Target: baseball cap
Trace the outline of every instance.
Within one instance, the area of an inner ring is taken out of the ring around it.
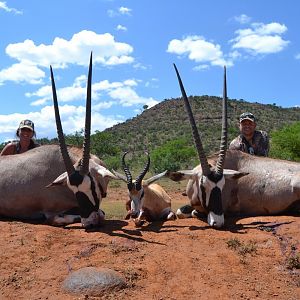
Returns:
[[[250,112],[246,112],[240,115],[240,119],[239,119],[241,123],[243,120],[249,120],[253,122],[256,122],[255,116],[251,113]]]
[[[29,128],[30,130],[34,131],[34,124],[31,120],[25,119],[27,120],[23,120],[20,122],[19,129],[25,128]]]

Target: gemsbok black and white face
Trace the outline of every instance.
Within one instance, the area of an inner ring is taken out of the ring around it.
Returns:
[[[184,178],[195,180],[198,184],[198,202],[196,206],[201,206],[207,214],[207,220],[209,225],[216,228],[221,228],[224,224],[224,214],[222,202],[222,190],[225,184],[225,177],[237,176],[239,172],[223,168],[227,149],[227,97],[226,74],[226,68],[224,67],[223,105],[222,114],[222,133],[220,146],[220,150],[216,166],[211,166],[209,165],[203,148],[201,140],[195,121],[188,98],[178,71],[176,65],[174,64],[175,69],[180,87],[186,110],[188,114],[191,125],[194,140],[201,166],[201,168],[197,167],[192,170],[174,172],[177,174],[170,174],[169,177],[174,180],[180,180]]]
[[[67,171],[59,176],[51,185],[67,185],[70,190],[74,193],[78,203],[81,219],[82,226],[86,228],[100,225],[104,219],[104,212],[100,209],[99,209],[102,198],[106,196],[106,192],[109,179],[119,179],[107,169],[90,156],[90,139],[91,117],[91,92],[92,70],[92,53],[90,59],[87,87],[86,112],[85,125],[85,132],[82,159],[73,165],[68,152],[66,145],[62,128],[57,99],[56,90],[52,68],[50,65],[52,88],[54,105],[57,130],[61,153],[64,161],[65,166]]]

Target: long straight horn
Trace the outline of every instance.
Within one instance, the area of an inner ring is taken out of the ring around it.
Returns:
[[[136,179],[136,189],[139,190],[141,189],[141,184],[144,177],[148,171],[150,166],[150,157],[148,152],[145,152],[145,153],[147,156],[147,162],[143,170],[140,174]]]
[[[223,91],[222,112],[222,133],[220,146],[220,150],[217,163],[216,166],[216,173],[221,174],[219,175],[223,174],[223,170],[225,159],[227,148],[227,93],[226,72],[226,66],[224,66],[224,78]]]
[[[127,182],[127,186],[130,191],[133,187],[132,180],[132,176],[130,172],[128,167],[125,162],[125,157],[128,152],[126,152],[123,154],[122,161],[122,165],[124,172],[126,176]]]
[[[195,121],[191,108],[190,104],[188,99],[181,79],[179,73],[175,64],[173,64],[176,72],[180,87],[183,99],[184,99],[185,107],[187,111],[192,129],[192,132],[198,155],[201,165],[203,173],[203,175],[207,176],[211,173],[207,160],[202,144],[201,140]]]
[[[92,54],[91,52],[90,59],[89,70],[88,74],[87,89],[86,108],[85,127],[85,132],[83,148],[82,166],[81,167],[80,174],[83,175],[87,174],[89,171],[90,148],[90,141],[91,121],[91,94],[92,74]]]
[[[69,156],[65,141],[65,140],[62,128],[61,122],[58,105],[56,90],[52,67],[50,66],[51,79],[52,87],[53,98],[55,115],[57,131],[60,148],[66,170],[69,176],[73,173],[74,173],[75,169]]]

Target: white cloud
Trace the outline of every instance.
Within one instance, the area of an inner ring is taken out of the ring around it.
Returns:
[[[252,19],[248,16],[244,14],[240,14],[242,15],[236,16],[235,15],[234,20],[238,22],[238,23],[245,24],[250,22],[251,20]]]
[[[287,31],[287,26],[277,23],[271,23],[267,24],[259,23],[253,23],[250,28],[237,30],[236,33],[237,37],[230,41],[233,43],[232,48],[235,49],[243,49],[253,55],[264,54],[276,53],[282,51],[289,43],[289,41],[286,41],[280,36]]]
[[[295,55],[295,59],[300,59],[300,53],[299,53]]]
[[[135,89],[138,87],[138,81],[134,79],[127,79],[122,82],[110,82],[107,80],[96,82],[92,84],[92,94],[93,108],[102,109],[110,108],[113,105],[121,105],[126,107],[143,104],[147,104],[150,108],[158,103],[158,101],[152,98],[145,98],[138,95]],[[76,78],[71,86],[59,88],[56,86],[57,97],[59,102],[60,103],[76,101],[81,101],[86,99],[86,77],[85,75]],[[29,98],[34,98],[39,98],[31,102],[32,106],[44,105],[48,103],[52,103],[52,87],[48,85],[42,87],[36,91],[31,93],[26,93],[25,96]],[[105,97],[106,101],[102,102]]]
[[[131,15],[131,13],[132,9],[125,7],[120,7],[119,10],[120,13],[124,15]]]
[[[38,112],[31,112],[27,114],[16,113],[8,115],[0,115],[1,139],[8,140],[15,139],[15,132],[21,119],[30,119],[35,123],[35,127],[38,139],[44,137],[52,138],[56,137],[56,129],[53,106],[45,106]],[[71,134],[84,128],[85,120],[85,107],[81,106],[64,105],[59,107],[64,134]],[[91,130],[92,134],[96,130],[101,131],[118,123],[124,121],[120,116],[106,116],[102,115],[93,109],[92,112],[92,119]]]
[[[14,8],[11,8],[7,6],[6,2],[0,1],[0,10],[3,9],[5,11],[10,13],[11,12],[17,14],[23,14],[23,12]]]
[[[52,44],[48,45],[41,44],[37,45],[31,40],[26,40],[23,42],[13,44],[9,44],[6,48],[6,54],[20,62],[0,71],[0,84],[6,81],[27,82],[33,84],[40,83],[45,74],[41,69],[42,66],[48,68],[50,64],[55,68],[65,68],[70,64],[85,66],[88,64],[88,57],[93,50],[93,64],[101,64],[105,66],[112,66],[120,64],[129,64],[134,62],[134,58],[130,55],[133,51],[133,47],[128,44],[115,41],[114,36],[108,33],[98,34],[92,31],[84,30],[75,34],[69,41],[61,38],[55,38]]]
[[[0,71],[0,84],[2,84],[6,81],[12,81],[20,83],[21,82],[25,82],[31,84],[38,84],[42,83],[42,80],[45,76],[45,72],[40,69],[35,65],[31,64],[28,62],[24,62],[20,63],[14,64],[13,65],[7,68]]]
[[[132,9],[125,7],[122,7],[118,8],[118,10],[113,10],[111,9],[107,10],[107,15],[112,18],[115,17],[117,17],[123,15],[131,16]]]
[[[7,45],[6,53],[11,57],[21,61],[29,61],[33,64],[46,67],[50,66],[63,68],[70,64],[74,64],[84,66],[88,65],[88,58],[92,50],[93,52],[93,62],[106,65],[108,60],[112,57],[128,57],[128,62],[132,62],[133,58],[129,56],[133,51],[133,47],[125,43],[116,42],[113,36],[110,33],[98,34],[92,31],[84,30],[75,34],[69,41],[61,38],[55,38],[52,45],[35,45],[32,40],[25,40],[24,42]]]
[[[209,69],[209,65],[200,65],[195,67],[194,66],[193,70],[198,71],[206,70]]]
[[[127,28],[126,27],[121,25],[117,25],[116,30],[121,31],[127,31]]]
[[[159,88],[158,81],[159,83],[159,79],[157,78],[151,78],[150,80],[145,83],[145,87],[158,88]]]
[[[194,61],[197,63],[205,64],[209,63],[210,65],[221,66],[227,65],[228,66],[232,66],[232,61],[226,60],[221,49],[220,45],[210,42],[206,41],[203,37],[199,36],[189,36],[181,40],[175,39],[170,41],[168,47],[167,52],[176,54],[180,56],[184,56],[187,55],[189,59]]]
[[[108,93],[111,98],[117,100],[122,106],[126,107],[130,107],[130,106],[142,104],[145,105],[145,104],[149,106],[149,108],[159,103],[157,101],[151,97],[149,98],[140,97],[130,86],[123,86],[112,90]]]

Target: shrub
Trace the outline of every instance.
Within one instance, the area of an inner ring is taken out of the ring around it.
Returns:
[[[152,151],[151,155],[152,159],[152,163],[151,165],[155,173],[164,171],[165,170],[175,171],[181,168],[183,164],[190,162],[196,156],[196,152],[194,147],[188,146],[186,139],[177,139],[168,142]]]
[[[297,122],[290,125],[285,126],[280,130],[273,131],[271,134],[272,137],[270,145],[270,155],[271,157],[283,159],[295,161],[300,161],[300,122]]]

